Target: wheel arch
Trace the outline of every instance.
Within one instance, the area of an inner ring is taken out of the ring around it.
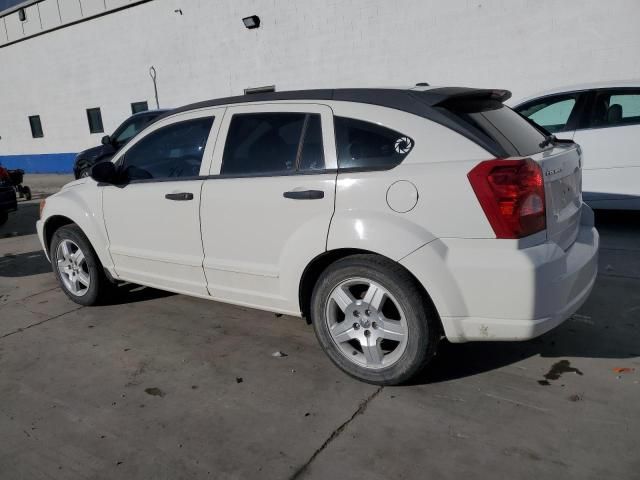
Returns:
[[[72,224],[79,225],[69,217],[62,215],[54,215],[46,219],[43,229],[43,234],[46,252],[50,257],[50,248],[52,239],[55,232],[56,231],[63,226]]]
[[[440,330],[440,334],[444,333],[441,319],[437,309],[431,297],[425,288],[412,272],[403,265],[386,256],[376,252],[372,251],[354,248],[340,248],[327,251],[315,257],[307,266],[302,274],[299,286],[299,303],[302,316],[309,325],[311,322],[310,314],[311,304],[311,299],[314,287],[323,271],[336,261],[349,256],[365,254],[374,255],[381,257],[402,267],[411,276],[422,293],[427,306],[436,317]]]

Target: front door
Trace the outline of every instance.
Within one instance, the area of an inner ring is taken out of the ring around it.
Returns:
[[[201,168],[208,169],[209,161],[202,165],[213,146],[207,147],[214,120],[213,114],[198,117],[193,114],[155,126],[152,131],[128,147],[117,160],[121,179],[119,184],[103,188],[103,213],[109,240],[109,249],[118,276],[129,281],[182,293],[208,296],[202,265],[203,251],[200,230],[199,208],[202,184]]]
[[[331,108],[322,105],[293,103],[228,107],[222,126],[212,166],[212,177],[204,181],[201,212],[204,253],[204,267],[211,295],[215,298],[234,303],[296,314],[299,310],[298,297],[299,280],[305,267],[313,258],[326,250],[327,233],[334,209],[336,173],[336,157]]]

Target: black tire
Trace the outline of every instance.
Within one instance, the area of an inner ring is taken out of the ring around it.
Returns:
[[[23,192],[26,200],[29,201],[32,199],[32,194],[30,188],[31,187],[25,186],[23,188]]]
[[[8,220],[8,212],[3,210],[0,210],[0,226],[4,225]]]
[[[107,278],[101,263],[89,241],[80,228],[76,224],[63,226],[54,232],[51,242],[50,249],[50,255],[53,271],[64,293],[74,302],[84,306],[90,306],[99,304],[107,297],[111,290],[112,285]],[[76,244],[83,252],[90,280],[90,285],[85,293],[81,296],[76,295],[68,289],[63,280],[57,266],[58,262],[58,247],[62,241],[68,239]]]
[[[396,385],[405,383],[422,371],[435,355],[440,337],[440,324],[437,313],[411,274],[400,265],[381,256],[370,254],[348,256],[333,263],[322,273],[314,288],[311,306],[311,318],[318,341],[333,363],[349,375],[365,382],[380,385]],[[326,318],[330,294],[339,284],[353,278],[365,278],[377,283],[386,289],[394,298],[403,311],[406,319],[406,346],[400,357],[391,365],[374,370],[361,365],[347,357],[332,338]]]

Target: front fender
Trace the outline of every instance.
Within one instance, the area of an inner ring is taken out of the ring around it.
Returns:
[[[42,217],[43,241],[44,247],[49,248],[45,241],[53,233],[48,230],[61,216],[78,225],[87,237],[99,258],[104,268],[113,271],[113,262],[108,250],[108,239],[102,215],[102,190],[96,186],[95,182],[88,181],[80,183],[73,182],[56,194],[47,198]]]

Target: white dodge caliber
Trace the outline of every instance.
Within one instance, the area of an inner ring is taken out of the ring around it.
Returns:
[[[353,377],[376,384],[397,384],[407,381],[432,360],[441,337],[453,342],[531,339],[560,324],[583,304],[595,283],[599,240],[591,210],[581,202],[581,151],[575,143],[546,137],[503,103],[509,91],[434,87],[406,89],[345,89],[266,93],[208,101],[170,111],[138,135],[110,161],[94,166],[91,178],[76,180],[46,200],[36,229],[63,291],[78,304],[93,305],[109,296],[113,282],[126,281],[179,293],[308,318],[322,347],[335,364]]]

